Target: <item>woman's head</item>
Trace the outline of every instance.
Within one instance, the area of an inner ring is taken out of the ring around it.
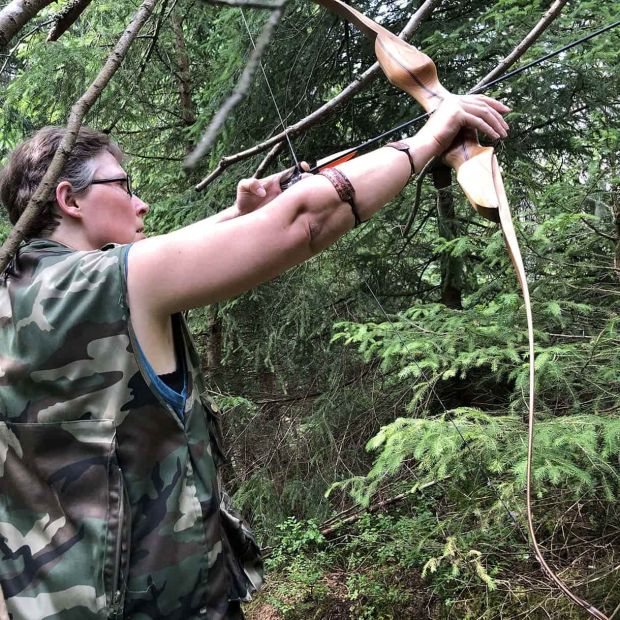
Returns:
[[[23,212],[47,170],[66,132],[66,128],[49,126],[42,128],[21,144],[12,152],[6,165],[0,173],[0,200],[8,212],[10,221],[15,224]],[[96,170],[95,157],[105,153],[111,154],[120,164],[123,158],[122,150],[107,135],[83,126],[79,131],[75,144],[63,168],[59,182],[66,181],[70,183],[74,194],[88,189],[92,181]],[[56,198],[52,197],[41,213],[31,229],[30,236],[47,236],[58,226],[59,217],[56,207]]]

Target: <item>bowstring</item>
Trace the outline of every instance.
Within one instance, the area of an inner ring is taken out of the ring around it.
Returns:
[[[261,58],[258,63],[260,68],[275,109],[279,119],[280,124],[284,133],[289,149],[295,165],[295,169],[300,170],[299,162],[296,153],[289,135],[287,126],[281,113],[272,89]],[[253,48],[256,49],[255,42],[244,14],[243,8],[240,8],[241,16]]]
[[[396,337],[416,367],[420,375],[429,387],[431,393],[442,408],[444,415],[450,422],[456,431],[462,443],[461,447],[465,449],[473,461],[477,463],[479,467],[472,485],[475,485],[481,472],[483,472],[487,486],[492,492],[498,502],[503,508],[512,523],[519,532],[525,544],[529,547],[529,539],[525,530],[502,496],[499,490],[487,473],[481,461],[475,456],[468,440],[454,420],[444,402],[435,389],[434,385],[420,365],[401,334],[398,330],[367,280],[359,268],[355,269],[358,276],[366,287],[388,323],[390,330]],[[417,485],[416,491],[427,503],[431,503],[423,488],[423,483],[413,469],[412,473]],[[437,525],[447,541],[450,532],[436,512]],[[354,241],[360,237],[363,229],[359,229],[350,243],[346,244],[348,248],[352,247]],[[447,496],[442,479],[438,478],[435,481],[440,490]],[[482,428],[478,426],[483,434],[488,435]],[[458,534],[462,533],[462,527],[457,530]],[[459,492],[469,498],[463,491]]]
[[[397,329],[369,284],[359,269],[357,269],[358,275],[368,289],[378,307],[395,335],[417,368],[420,376],[425,380],[435,398],[463,442],[462,446],[467,450],[468,454],[473,455],[470,445],[437,393],[432,382],[427,378],[426,374],[416,360],[403,337]],[[502,81],[511,78],[544,61],[614,28],[620,25],[620,21],[617,21],[565,46],[494,80],[471,92],[481,92]],[[538,544],[535,536],[532,532],[535,554],[544,570],[568,597],[571,601],[584,609],[593,617],[608,618],[589,603],[574,594],[547,565],[543,558],[538,555]],[[475,457],[475,460],[480,465],[474,485],[481,470],[484,474],[487,484],[512,521],[519,531],[527,546],[530,547],[530,539],[502,497],[499,491],[487,473],[481,461]],[[426,114],[401,125],[396,131],[424,118]],[[527,498],[528,502],[526,511],[528,519],[532,519],[529,510],[530,495],[528,490]],[[428,165],[418,176],[418,182],[427,170]],[[531,352],[529,364],[534,364]],[[487,435],[486,431],[479,426],[482,434]],[[528,446],[528,463],[530,457]],[[532,384],[529,389],[535,389]],[[443,531],[441,523],[439,528]],[[616,615],[617,608],[612,617]],[[368,143],[373,143],[372,138]],[[440,488],[444,485],[439,483]]]
[[[462,445],[470,455],[474,454],[467,440],[454,420],[443,401],[436,391],[434,385],[416,360],[403,337],[397,329],[369,283],[359,269],[357,270],[358,275],[366,287],[385,318],[392,332],[397,338],[401,345],[417,368],[419,374],[428,385],[431,392],[443,410],[445,416],[453,426],[462,441]],[[517,75],[541,63],[620,25],[620,19],[582,37],[527,64],[493,80],[472,92],[480,92]],[[480,471],[484,471],[487,485],[491,489],[499,502],[503,507],[510,519],[520,532],[525,542],[529,545],[529,538],[521,525],[517,520],[514,513],[507,504],[496,486],[485,470],[480,459],[474,459],[480,466]],[[374,138],[370,139],[361,145],[352,148],[351,151],[359,150],[372,144],[391,134],[401,130],[428,116],[427,112],[413,119],[404,123],[393,129],[389,130]],[[481,433],[486,434],[483,428]],[[314,168],[309,171],[314,173]]]
[[[419,373],[426,382],[435,398],[454,427],[469,454],[473,455],[469,443],[448,411],[444,403],[435,390],[433,383],[429,380],[407,345],[407,343],[398,331],[368,282],[358,268],[356,272],[369,291],[388,323],[391,331],[395,334],[401,345],[411,358]],[[497,78],[471,92],[481,92],[507,79],[511,78],[544,61],[612,29],[620,25],[619,20],[579,39],[504,75]],[[517,528],[529,549],[530,541],[528,536],[502,497],[499,491],[487,473],[481,461],[475,458],[480,466],[479,472],[483,471],[489,488],[491,488],[497,499],[504,508],[510,519]],[[570,600],[584,609],[594,617],[607,618],[600,612],[589,603],[575,596],[551,570],[550,575],[563,592],[568,595]],[[429,115],[424,113],[418,117],[382,134],[377,138],[368,140],[364,145],[370,145],[386,135],[404,128]],[[550,571],[545,562],[536,555],[546,572]],[[612,619],[620,609],[620,605],[613,611]],[[445,536],[445,531],[439,518],[438,523]],[[349,152],[359,150],[360,146],[352,148]],[[486,431],[481,427],[481,432],[486,435]],[[442,488],[441,482],[437,479],[438,485]],[[534,536],[534,545],[537,549],[537,544]],[[534,360],[530,359],[530,364],[534,364]],[[309,172],[317,172],[315,168]],[[421,177],[425,170],[417,176]],[[342,157],[342,152],[337,157]]]

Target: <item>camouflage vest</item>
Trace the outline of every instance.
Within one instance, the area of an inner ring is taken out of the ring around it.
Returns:
[[[216,470],[222,459],[218,429],[217,408],[205,398],[198,359],[182,317],[173,320],[183,348],[186,383],[178,412],[154,384],[153,373],[141,354],[131,324],[127,302],[125,271],[128,246],[109,245],[99,251],[78,252],[50,240],[36,239],[24,245],[0,280],[0,582],[13,620],[80,620],[120,618],[183,620],[228,618],[228,601],[246,601],[263,581],[259,550],[244,522],[231,510]]]

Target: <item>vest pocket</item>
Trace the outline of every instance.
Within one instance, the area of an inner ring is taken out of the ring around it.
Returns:
[[[115,600],[115,592],[122,592],[123,574],[113,568],[124,564],[123,541],[127,540],[124,491],[115,453],[115,427],[111,420],[79,420],[54,423],[22,423],[0,422],[0,581],[7,600],[7,606],[15,619],[37,620],[71,612],[82,620],[106,617]],[[124,545],[128,556],[128,541]]]
[[[108,529],[107,552],[106,563],[104,569],[104,578],[106,582],[106,595],[108,600],[109,614],[109,619],[122,618],[128,578],[130,541],[131,511],[122,471],[117,464],[113,462],[110,473],[110,487]]]

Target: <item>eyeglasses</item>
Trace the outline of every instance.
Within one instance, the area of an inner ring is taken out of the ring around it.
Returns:
[[[128,173],[128,175],[124,177],[120,177],[105,179],[98,179],[90,181],[90,185],[102,184],[115,183],[122,183],[121,187],[131,198],[133,195],[131,177]]]

